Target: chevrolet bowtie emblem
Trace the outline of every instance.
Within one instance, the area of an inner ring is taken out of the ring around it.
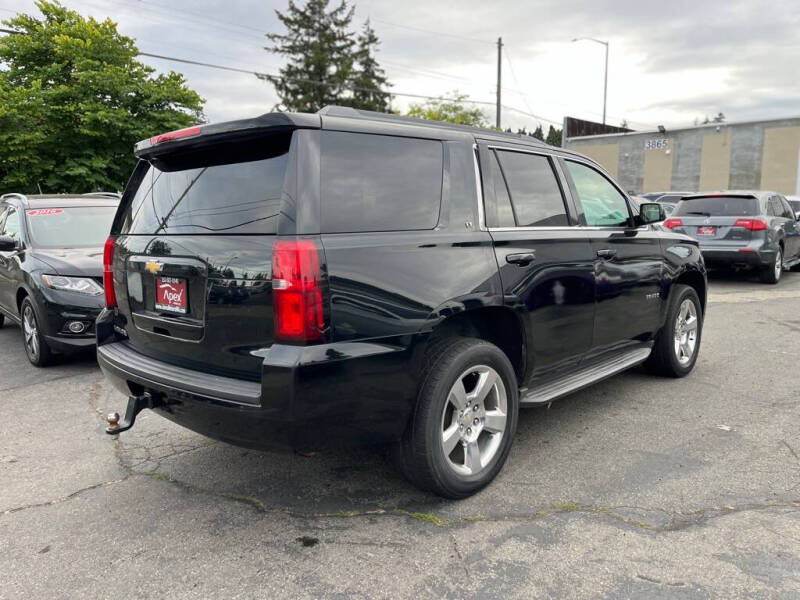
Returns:
[[[155,275],[161,271],[163,267],[163,263],[153,260],[149,260],[145,266],[145,270]]]

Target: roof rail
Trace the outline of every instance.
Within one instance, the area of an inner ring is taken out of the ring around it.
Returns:
[[[110,198],[121,199],[121,194],[117,192],[110,192],[100,191],[98,192],[94,192],[81,194],[81,196],[86,197],[103,197]]]

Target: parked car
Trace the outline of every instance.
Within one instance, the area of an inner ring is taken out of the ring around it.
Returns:
[[[759,271],[762,282],[774,284],[780,280],[783,269],[791,268],[800,262],[800,225],[794,212],[784,197],[774,192],[766,191],[727,191],[715,193],[686,196],[680,201],[671,216],[662,225],[678,232],[684,233],[698,240],[705,260],[709,266],[751,268]]]
[[[32,364],[42,367],[50,364],[56,355],[94,346],[95,342],[94,321],[105,304],[102,283],[102,249],[119,201],[119,196],[112,194],[89,194],[82,196],[26,196],[19,194],[6,194],[0,198],[0,327],[6,318],[21,325],[26,355]]]
[[[797,219],[800,219],[800,196],[786,196],[786,199],[789,204],[794,212]]]
[[[268,114],[255,119],[201,126],[154,137],[136,145],[139,163],[124,194],[105,252],[106,308],[97,320],[98,360],[105,374],[128,400],[125,418],[109,414],[109,434],[128,430],[144,407],[204,435],[244,446],[263,447],[277,442],[301,446],[347,442],[391,444],[401,471],[418,486],[450,498],[467,497],[491,481],[505,462],[514,436],[519,406],[541,405],[643,362],[656,373],[679,378],[691,371],[698,356],[706,298],[706,276],[697,241],[647,224],[664,218],[659,204],[642,205],[635,215],[627,197],[601,167],[582,155],[509,134],[333,107],[316,114]],[[255,284],[242,304],[208,301],[210,291],[230,281]]]

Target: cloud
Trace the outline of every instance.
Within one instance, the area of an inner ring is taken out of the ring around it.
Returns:
[[[674,0],[670,2],[642,0],[576,0],[496,1],[364,0],[356,4],[357,26],[368,16],[382,41],[379,55],[394,86],[392,91],[443,96],[456,88],[483,102],[494,102],[497,37],[502,36],[507,50],[503,65],[503,103],[521,111],[505,110],[504,126],[535,128],[536,120],[522,113],[534,113],[559,123],[565,114],[599,120],[603,106],[603,46],[589,42],[571,43],[573,37],[593,37],[610,41],[608,120],[613,124],[625,119],[638,128],[685,125],[702,116],[722,111],[731,120],[797,115],[800,81],[796,76],[796,58],[800,53],[800,11],[795,0],[773,0],[767,5],[758,0]],[[212,0],[107,0],[73,0],[69,5],[84,14],[116,20],[122,32],[135,38],[143,51],[261,71],[277,72],[282,59],[265,51],[265,32],[282,30],[274,11],[286,9],[286,0],[239,0],[222,3]],[[278,101],[271,86],[252,76],[148,59],[157,69],[183,71],[192,87],[207,99],[206,114],[213,121],[249,116],[269,110]],[[32,0],[18,0],[13,8],[34,13]],[[412,99],[397,95],[394,106],[404,110]],[[487,114],[493,119],[494,110],[486,105]]]

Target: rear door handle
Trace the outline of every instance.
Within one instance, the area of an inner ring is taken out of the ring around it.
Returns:
[[[596,253],[598,257],[603,258],[612,258],[616,256],[617,252],[615,249],[601,249],[596,251]]]
[[[525,253],[510,254],[506,256],[506,262],[512,264],[516,264],[521,266],[525,266],[536,260],[535,259],[535,252],[527,252]]]

